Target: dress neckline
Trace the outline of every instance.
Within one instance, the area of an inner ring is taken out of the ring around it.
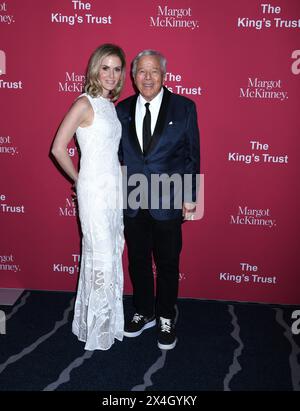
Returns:
[[[97,97],[100,98],[106,101],[111,102],[113,101],[109,98],[104,97],[101,95]]]

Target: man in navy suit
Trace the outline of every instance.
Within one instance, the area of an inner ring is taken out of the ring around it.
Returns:
[[[179,272],[179,259],[182,246],[182,236],[181,225],[183,220],[192,219],[195,212],[196,202],[197,177],[200,172],[199,134],[195,103],[188,98],[171,93],[163,84],[166,73],[166,58],[160,53],[153,50],[145,50],[138,54],[132,63],[132,75],[139,93],[126,99],[118,104],[117,109],[118,116],[122,124],[122,135],[119,153],[121,164],[127,167],[127,193],[124,214],[124,223],[129,263],[129,271],[133,287],[133,297],[135,312],[134,317],[125,323],[124,335],[128,337],[137,337],[146,329],[153,327],[158,319],[158,347],[162,349],[173,349],[177,341],[175,330],[175,307],[178,294]],[[154,258],[156,269],[156,300],[154,290],[154,278],[152,268],[152,257]],[[188,190],[185,183],[185,175],[190,177]],[[138,189],[139,194],[137,203],[132,201]],[[135,187],[134,181],[139,181],[142,185]]]

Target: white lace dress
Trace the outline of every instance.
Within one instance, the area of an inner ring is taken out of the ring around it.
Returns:
[[[123,291],[122,255],[124,244],[122,206],[122,175],[117,153],[121,134],[121,125],[117,117],[115,108],[113,103],[102,97],[93,98],[84,93],[93,107],[94,117],[92,125],[84,128],[78,127],[76,134],[81,153],[79,176],[77,186],[77,195],[82,233],[83,234],[80,273],[72,327],[73,333],[82,341],[86,342],[85,350],[106,350],[110,348],[115,338],[122,341],[124,321],[122,297]]]

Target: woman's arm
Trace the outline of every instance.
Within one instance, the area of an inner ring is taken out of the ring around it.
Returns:
[[[67,150],[68,145],[73,137],[78,127],[86,127],[92,124],[93,118],[93,110],[87,98],[83,97],[76,101],[66,115],[59,128],[55,137],[51,151],[51,152],[59,164],[66,173],[75,183],[77,182],[78,174],[70,157]]]

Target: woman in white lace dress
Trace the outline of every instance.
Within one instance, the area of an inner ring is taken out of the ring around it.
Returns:
[[[62,168],[74,182],[76,187],[82,233],[82,247],[81,264],[72,330],[79,340],[84,341],[86,350],[108,350],[116,339],[122,341],[124,321],[122,297],[123,287],[122,255],[124,244],[122,210],[122,184],[121,169],[118,159],[118,149],[121,136],[121,126],[116,114],[114,102],[119,96],[123,86],[125,73],[125,55],[120,47],[110,44],[105,44],[96,49],[89,61],[86,80],[85,93],[78,97],[62,122],[53,143],[52,153]],[[76,170],[68,154],[67,147],[75,132],[81,152],[79,174]]]

